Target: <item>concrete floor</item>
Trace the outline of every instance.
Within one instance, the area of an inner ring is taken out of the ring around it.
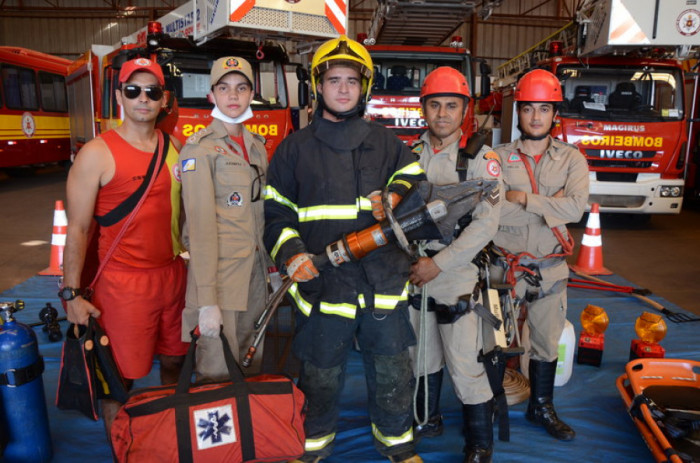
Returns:
[[[605,266],[622,277],[685,309],[700,315],[700,287],[697,274],[700,269],[700,209],[686,204],[681,214],[672,216],[658,215],[645,222],[633,215],[601,215],[601,231],[603,242],[603,256]],[[21,177],[8,177],[0,174],[0,215],[2,219],[0,230],[0,292],[24,281],[48,266],[54,206],[56,200],[65,200],[65,171],[59,167]],[[570,227],[578,244],[585,228],[587,213],[582,222]],[[575,261],[578,251],[578,247],[571,260]]]

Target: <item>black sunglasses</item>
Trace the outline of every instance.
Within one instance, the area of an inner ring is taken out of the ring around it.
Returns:
[[[128,84],[121,87],[122,94],[128,99],[135,99],[144,91],[149,99],[156,101],[160,100],[163,97],[164,91],[162,87],[157,85],[154,85],[142,87],[134,84]]]

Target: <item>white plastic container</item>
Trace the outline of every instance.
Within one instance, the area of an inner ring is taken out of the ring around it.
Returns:
[[[568,382],[572,374],[575,348],[576,348],[576,338],[573,325],[567,320],[566,320],[564,329],[560,338],[557,368],[555,378],[554,386],[563,386]],[[529,349],[530,351],[529,328],[526,322],[523,326],[521,339],[525,352],[520,358],[521,372],[525,377],[529,379]]]

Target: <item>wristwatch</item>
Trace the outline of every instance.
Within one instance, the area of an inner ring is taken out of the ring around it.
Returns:
[[[82,290],[78,288],[66,287],[60,289],[58,293],[58,297],[65,301],[69,301],[74,299],[78,296],[82,294]]]

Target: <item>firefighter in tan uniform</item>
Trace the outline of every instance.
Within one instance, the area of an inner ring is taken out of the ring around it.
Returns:
[[[500,187],[475,207],[468,224],[462,221],[457,237],[447,246],[437,241],[427,242],[425,254],[412,266],[410,278],[416,294],[426,290],[428,297],[427,311],[420,312],[421,294],[412,295],[410,315],[414,330],[422,335],[426,350],[424,354],[415,348],[411,349],[413,363],[419,386],[416,403],[416,411],[421,425],[416,426],[416,434],[427,436],[439,435],[442,431],[442,419],[439,412],[439,399],[444,365],[446,364],[457,395],[463,406],[466,462],[490,462],[493,444],[493,394],[483,364],[477,360],[482,346],[482,321],[480,316],[466,305],[457,306],[458,297],[481,292],[475,287],[479,279],[479,268],[472,262],[477,254],[485,247],[496,233],[501,208]],[[425,79],[420,95],[424,114],[429,130],[423,134],[413,148],[430,182],[436,185],[450,185],[461,181],[482,178],[487,180],[500,179],[501,166],[498,155],[487,146],[482,146],[478,152],[469,154],[463,149],[467,141],[460,128],[466,115],[470,96],[465,76],[451,67],[440,67],[431,72]],[[460,173],[456,170],[459,155],[466,156],[467,170]],[[428,420],[425,424],[425,381],[428,386]]]
[[[531,393],[526,416],[528,420],[543,426],[554,437],[561,440],[572,440],[576,433],[565,423],[558,418],[553,405],[553,388],[557,364],[558,344],[565,324],[567,308],[566,286],[569,272],[565,257],[573,251],[573,241],[566,228],[565,224],[581,220],[589,195],[589,175],[586,159],[576,147],[552,138],[550,134],[558,105],[562,100],[561,86],[556,76],[544,70],[534,70],[524,75],[517,84],[515,94],[521,139],[495,148],[502,162],[505,199],[498,232],[493,241],[502,256],[492,269],[491,276],[496,281],[514,283],[516,300],[527,300],[527,318],[531,343],[529,370]]]
[[[215,103],[212,123],[188,139],[180,154],[183,202],[186,214],[185,238],[190,254],[186,306],[183,318],[183,340],[189,340],[189,332],[198,324],[202,335],[197,348],[197,374],[207,378],[221,378],[227,375],[219,334],[221,325],[236,358],[242,359],[254,336],[254,323],[264,309],[267,295],[267,268],[271,263],[262,243],[264,227],[263,193],[268,162],[263,138],[247,130],[242,122],[253,116],[250,107],[253,96],[253,75],[251,65],[240,57],[223,57],[214,62],[210,75],[211,87],[210,97]],[[260,353],[247,373],[258,373],[262,358]]]

